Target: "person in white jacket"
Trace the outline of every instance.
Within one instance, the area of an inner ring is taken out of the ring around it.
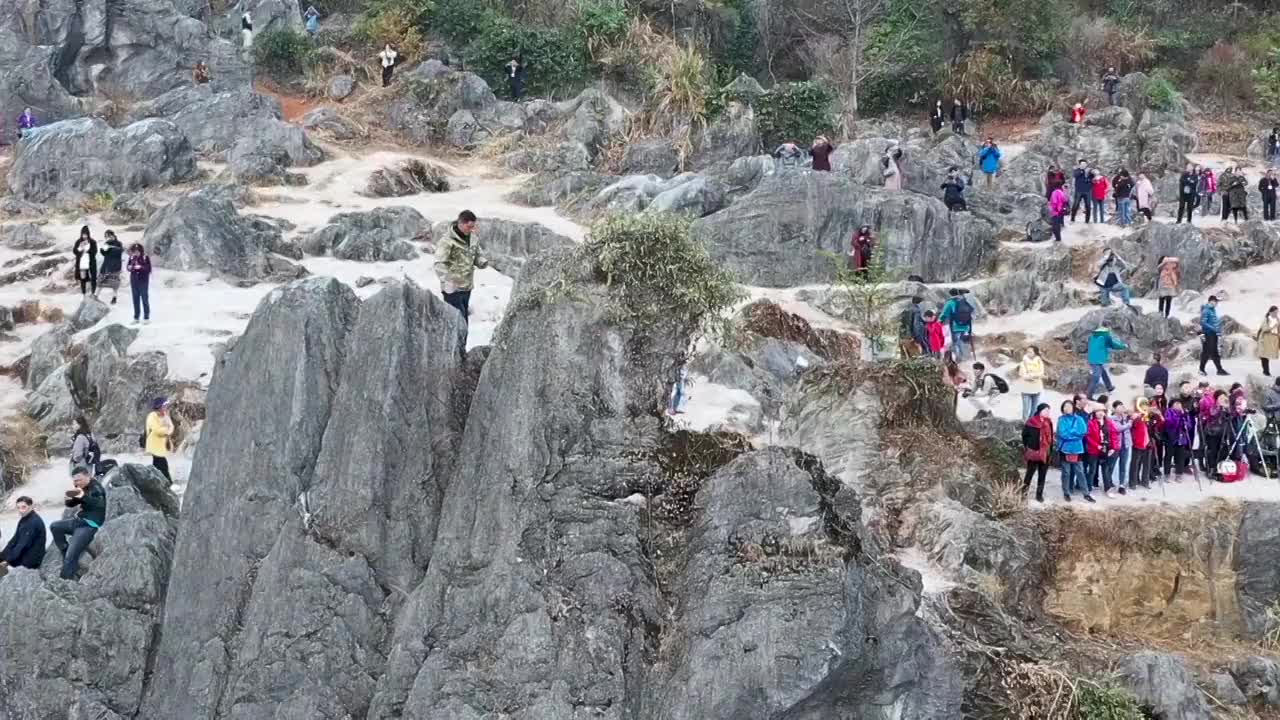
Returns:
[[[1022,400],[1022,418],[1024,422],[1034,414],[1044,388],[1045,366],[1044,361],[1037,347],[1033,345],[1026,348],[1017,369],[1019,380],[1018,385]]]
[[[389,44],[386,44],[383,51],[378,54],[382,69],[382,86],[387,87],[391,81],[398,54]]]
[[[1135,191],[1138,210],[1149,222],[1153,217],[1155,193],[1153,185],[1149,178],[1142,173],[1138,173]]]
[[[241,26],[243,45],[245,49],[251,48],[253,39],[253,27],[251,13],[247,10],[242,14],[241,21]]]

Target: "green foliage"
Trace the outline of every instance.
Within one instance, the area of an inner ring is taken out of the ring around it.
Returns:
[[[423,41],[422,31],[436,9],[434,0],[371,0],[356,21],[354,28],[355,34],[361,40],[378,48],[388,43],[402,51],[412,51],[421,46]]]
[[[976,37],[984,38],[984,45],[1008,57],[1016,73],[1038,77],[1061,52],[1070,23],[1070,16],[1067,4],[1053,2],[1029,3],[1019,0],[959,0],[960,20],[965,31]]]
[[[514,56],[521,56],[526,69],[526,88],[529,93],[538,95],[551,94],[558,90],[573,89],[582,84],[588,76],[588,63],[585,50],[572,30],[535,28],[520,24],[508,17],[494,14],[480,32],[473,37],[464,54],[469,69],[481,76],[494,88],[506,87],[504,67]]]
[[[873,358],[894,348],[898,329],[898,322],[893,311],[897,301],[890,285],[892,274],[887,267],[884,251],[873,252],[871,262],[866,270],[858,271],[849,267],[847,256],[835,253],[827,253],[836,273],[835,289],[838,296],[838,304],[842,307],[841,318],[849,323],[863,337],[863,341],[871,349]]]
[[[1274,111],[1280,110],[1280,50],[1273,50],[1269,57],[1269,61],[1255,68],[1251,72],[1254,94],[1259,105],[1263,110]]]
[[[1076,720],[1146,720],[1149,716],[1143,712],[1134,695],[1130,692],[1122,688],[1107,686],[1081,685],[1076,693]]]
[[[254,39],[253,52],[256,65],[276,79],[289,79],[298,77],[304,72],[310,62],[314,47],[305,34],[288,29],[266,31]]]
[[[813,81],[778,84],[755,100],[753,104],[759,130],[766,148],[772,148],[786,141],[793,141],[804,145],[820,134],[831,134],[833,130],[832,108],[834,99],[829,89]]]
[[[435,0],[436,9],[430,20],[430,27],[451,41],[464,44],[481,33],[489,22],[499,14],[492,4],[486,0]]]
[[[889,8],[884,18],[872,27],[868,55],[878,67],[878,71],[867,77],[859,89],[860,112],[879,113],[895,109],[903,103],[928,104],[940,91],[942,76],[942,61],[945,56],[943,18],[940,4],[918,0],[889,0]]]
[[[1182,97],[1175,84],[1175,76],[1171,73],[1162,69],[1156,69],[1149,78],[1144,89],[1148,104],[1152,108],[1159,111],[1170,112],[1178,110],[1181,106]]]
[[[744,296],[734,277],[711,258],[705,246],[690,235],[688,218],[662,214],[612,216],[597,222],[592,227],[584,247],[585,256],[593,263],[594,272],[610,289],[610,312],[617,321],[639,332],[663,328],[675,328],[695,334],[709,330],[719,334],[727,334],[731,322],[724,313]]]
[[[629,21],[625,6],[618,0],[583,0],[579,3],[574,25],[574,31],[587,54],[594,60],[607,48],[621,40],[627,32]]]
[[[716,67],[717,79],[724,79],[720,86],[731,82],[740,72],[753,76],[757,68],[756,51],[760,39],[757,20],[751,4],[742,0],[731,0],[724,5],[734,16],[733,31],[724,44],[718,48],[714,56]]]

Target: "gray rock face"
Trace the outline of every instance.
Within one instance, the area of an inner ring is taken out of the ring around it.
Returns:
[[[1245,626],[1251,638],[1262,639],[1270,626],[1266,610],[1280,598],[1280,568],[1267,560],[1271,553],[1280,552],[1280,507],[1273,503],[1249,502],[1244,505],[1239,534],[1239,551],[1236,556],[1236,590]]]
[[[333,108],[323,107],[310,111],[299,120],[299,124],[304,128],[313,132],[319,131],[327,134],[335,140],[342,141],[354,140],[367,137],[367,131],[356,122],[344,116]]]
[[[976,283],[969,290],[990,315],[1007,315],[1031,310],[1049,312],[1063,309],[1071,305],[1086,303],[1091,299],[1075,288],[1057,280],[1050,280],[1045,276],[1033,271],[1017,271],[1003,274],[998,277]]]
[[[741,158],[758,154],[761,149],[761,139],[752,108],[748,105],[732,102],[723,114],[713,122],[701,133],[693,159],[692,165],[698,168],[730,164]]]
[[[505,167],[520,172],[530,172],[564,174],[568,173],[579,174],[586,173],[591,167],[591,154],[583,144],[576,142],[562,142],[550,147],[543,145],[516,149],[504,156],[502,162]]]
[[[1168,654],[1153,652],[1140,652],[1121,660],[1117,669],[1121,678],[1134,692],[1141,704],[1148,706],[1160,717],[1169,720],[1209,720],[1212,716],[1208,703],[1197,687],[1192,676],[1180,659]]]
[[[587,88],[576,97],[556,105],[558,112],[569,119],[564,131],[566,139],[584,144],[594,156],[604,145],[612,135],[620,132],[624,129],[626,114],[625,110],[617,101],[596,88]]]
[[[38,202],[47,202],[62,198],[72,200],[79,194],[131,192],[149,187],[178,183],[192,178],[195,173],[195,160],[190,143],[175,124],[162,120],[145,120],[117,130],[110,127],[101,119],[67,120],[42,127],[18,144],[8,178],[10,189],[21,198]]]
[[[751,284],[784,287],[832,280],[836,263],[823,252],[846,254],[854,230],[863,224],[872,225],[889,268],[919,275],[930,281],[948,281],[968,278],[992,270],[998,249],[991,224],[966,213],[949,213],[939,200],[911,193],[867,190],[834,173],[790,172],[767,177],[755,190],[739,199],[732,207],[694,222],[693,234],[708,243],[713,255]]]
[[[25,251],[46,249],[54,244],[54,239],[34,223],[18,223],[14,224],[0,225],[0,245],[13,250]]]
[[[297,253],[284,242],[278,227],[238,213],[226,193],[213,185],[183,196],[155,214],[144,231],[143,242],[159,265],[181,270],[204,270],[238,279],[254,281],[298,277],[306,271],[290,262],[281,255]]]
[[[670,177],[678,172],[680,163],[679,153],[669,140],[654,139],[628,143],[623,156],[621,167],[623,174],[652,174],[664,177]]]
[[[1117,303],[1110,307],[1092,310],[1075,323],[1065,325],[1053,331],[1052,336],[1065,342],[1069,348],[1083,356],[1087,349],[1089,337],[1098,326],[1103,325],[1110,329],[1112,335],[1128,345],[1129,349],[1121,351],[1112,351],[1113,362],[1138,364],[1149,362],[1151,355],[1157,350],[1162,351],[1168,359],[1174,352],[1176,346],[1191,335],[1176,318],[1166,318],[1158,314],[1136,313]]]
[[[175,551],[175,572],[163,619],[170,628],[199,624],[191,631],[163,633],[146,709],[152,717],[214,718],[267,715],[303,718],[337,712],[352,716],[366,715],[388,626],[385,612],[401,606],[402,591],[418,585],[437,536],[434,523],[451,468],[448,448],[456,445],[454,418],[448,399],[461,354],[462,326],[456,312],[417,287],[397,283],[362,305],[337,281],[316,279],[290,285],[266,297],[241,339],[219,367],[209,394],[209,414],[183,513],[192,523]],[[232,512],[225,499],[249,495],[256,498],[254,513]],[[271,430],[253,428],[237,419],[249,416],[275,418]],[[303,672],[289,659],[302,654],[324,664]],[[264,432],[279,433],[270,445],[253,441]],[[255,467],[260,471],[246,474],[234,468]]]
[[[72,332],[78,332],[93,326],[110,314],[110,307],[101,300],[87,295],[74,312],[66,319]]]
[[[327,88],[327,93],[330,98],[336,101],[340,101],[344,100],[351,95],[354,90],[354,79],[348,75],[339,75],[330,79]]]
[[[1269,707],[1280,706],[1280,665],[1268,658],[1257,656],[1251,656],[1233,663],[1230,669],[1231,676],[1242,694],[1250,701]]]
[[[302,185],[307,183],[306,176],[288,172],[293,163],[288,151],[269,137],[252,136],[243,138],[226,153],[227,168],[224,174],[230,181],[246,185]]]
[[[519,188],[510,193],[506,199],[518,204],[535,207],[554,206],[591,196],[611,182],[614,177],[592,172],[583,171],[564,174],[543,173],[529,179]]]
[[[446,170],[432,163],[417,160],[403,161],[395,166],[381,168],[370,175],[366,185],[365,194],[375,197],[400,197],[425,192],[447,192],[450,186]]]
[[[26,383],[27,388],[38,388],[51,373],[65,362],[64,354],[71,345],[71,337],[74,333],[68,325],[60,323],[36,338],[32,343]]]
[[[454,121],[453,116],[465,110],[474,117],[485,114],[494,109],[499,102],[483,79],[471,72],[447,72],[430,78],[417,76],[412,72],[402,78],[396,99],[387,104],[384,117],[387,126],[411,140],[424,143],[438,141],[444,138],[446,125],[461,123],[461,119]],[[469,133],[463,140],[469,144],[474,138]]]
[[[168,491],[140,493],[148,474],[159,474],[150,467],[126,466],[117,474],[121,484],[108,489],[107,520],[81,561],[82,574],[78,584],[56,580],[61,554],[51,546],[41,570],[13,570],[0,581],[0,644],[6,648],[6,661],[0,668],[0,686],[6,689],[5,713],[12,717],[133,717],[137,713],[169,576],[176,529],[177,500]],[[46,507],[46,523],[56,519]]]
[[[74,0],[16,0],[0,6],[0,104],[9,109],[32,105],[41,121],[48,122],[80,114],[88,110],[84,98],[103,96],[143,100],[191,82],[191,68],[195,58],[205,59],[210,68],[213,83],[218,89],[247,88],[252,80],[249,66],[236,47],[211,33],[205,24],[178,9],[171,0],[113,0],[109,8],[101,3],[83,4]]]
[[[662,212],[687,214],[696,217],[702,217],[721,210],[727,203],[727,189],[719,180],[691,173],[685,173],[665,180],[657,175],[634,175],[625,177],[601,190],[586,206],[595,213],[623,212]]]
[[[510,277],[518,277],[521,270],[529,259],[544,251],[565,249],[577,245],[571,239],[554,232],[539,223],[525,223],[495,218],[481,218],[476,232],[478,240],[493,268]],[[451,222],[435,223],[432,232],[433,238],[438,242],[449,230]]]
[[[301,242],[304,251],[316,255],[330,254],[341,259],[369,262],[402,261],[416,258],[419,251],[408,241],[430,229],[430,222],[414,209],[403,206],[376,208],[367,212],[342,213],[334,216],[327,224],[304,237]]]

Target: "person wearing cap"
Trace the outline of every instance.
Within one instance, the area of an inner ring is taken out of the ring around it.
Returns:
[[[145,452],[152,457],[153,466],[158,470],[172,483],[172,479],[167,460],[170,450],[170,439],[174,431],[174,426],[168,412],[169,400],[165,398],[157,398],[153,403],[153,411],[146,417],[146,435]]]
[[[106,494],[101,484],[93,479],[88,468],[81,466],[71,471],[74,489],[66,491],[65,506],[79,508],[76,517],[54,522],[49,527],[55,546],[64,554],[60,577],[69,580],[75,579],[79,566],[79,557],[92,542],[98,529],[106,522]]]
[[[1212,361],[1215,366],[1219,376],[1226,376],[1230,374],[1222,368],[1219,346],[1219,337],[1221,333],[1221,322],[1216,309],[1218,298],[1214,295],[1210,295],[1207,303],[1202,306],[1200,316],[1200,327],[1202,335],[1202,348],[1200,358],[1199,369],[1200,375],[1207,375],[1206,370],[1207,363]]]
[[[1114,337],[1106,326],[1099,326],[1091,335],[1088,341],[1087,352],[1087,361],[1091,370],[1091,376],[1086,395],[1093,396],[1098,385],[1103,384],[1109,393],[1115,390],[1114,386],[1106,368],[1110,361],[1110,353],[1114,350],[1128,350],[1128,345]]]

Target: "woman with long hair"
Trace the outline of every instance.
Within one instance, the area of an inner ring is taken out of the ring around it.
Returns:
[[[1257,333],[1256,338],[1258,342],[1258,356],[1265,376],[1270,376],[1270,361],[1280,357],[1280,308],[1273,305],[1268,310]]]

